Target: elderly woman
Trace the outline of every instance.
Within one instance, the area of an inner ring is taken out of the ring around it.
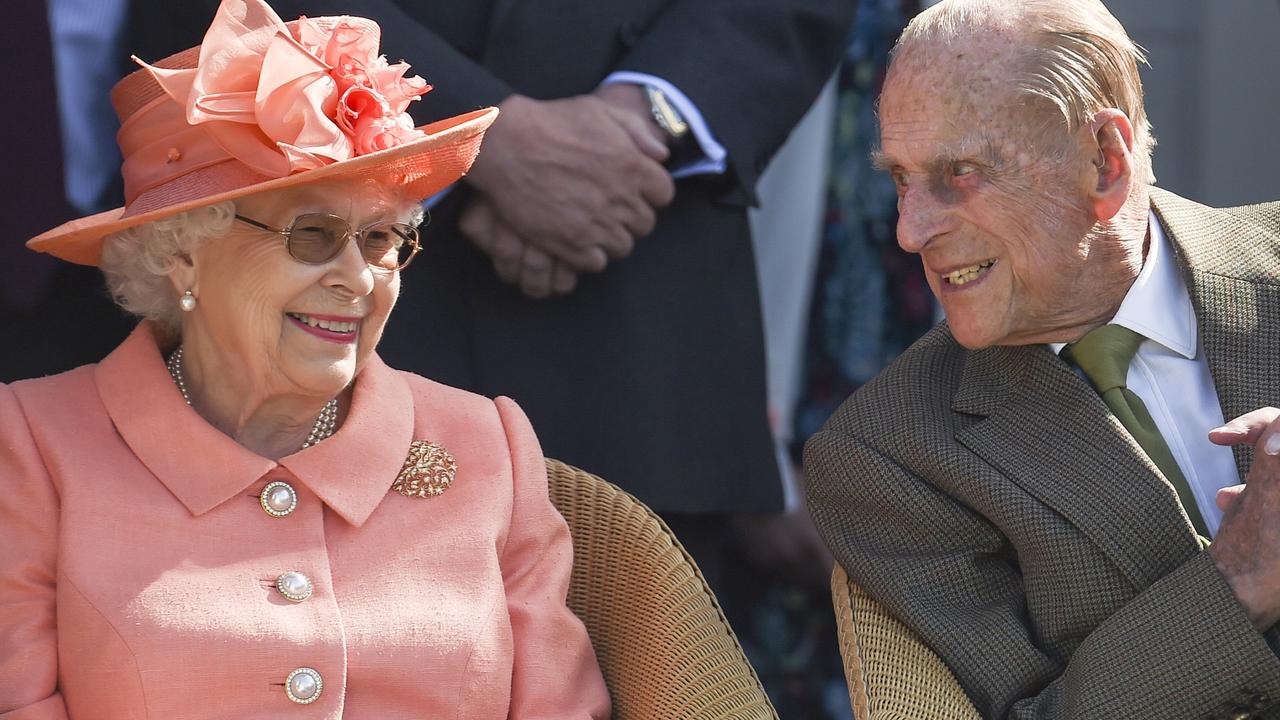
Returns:
[[[0,718],[190,718],[305,717],[596,718],[608,715],[608,698],[585,629],[565,606],[572,551],[565,523],[549,502],[542,456],[527,419],[509,399],[492,401],[386,367],[374,352],[418,243],[419,200],[456,180],[471,162],[495,111],[481,111],[419,130],[407,122],[404,107],[428,88],[377,56],[377,26],[359,18],[303,19],[286,25],[260,0],[225,0],[202,46],[132,74],[115,88],[128,206],[67,224],[30,241],[32,248],[80,263],[100,264],[122,306],[146,320],[101,364],[0,388]]]

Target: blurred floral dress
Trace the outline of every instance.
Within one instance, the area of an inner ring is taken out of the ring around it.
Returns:
[[[810,311],[801,389],[794,416],[795,455],[851,392],[873,377],[934,324],[934,304],[918,258],[902,251],[895,242],[896,194],[891,178],[871,166],[869,155],[878,143],[876,104],[887,66],[889,51],[908,20],[920,10],[920,0],[862,0],[837,83],[838,95],[825,221]],[[762,582],[742,634],[744,644],[783,720],[852,718],[838,647],[828,589]]]
[[[863,0],[839,80],[839,94],[825,227],[811,307],[802,390],[795,413],[795,436],[797,447],[815,433],[850,393],[868,381],[934,324],[934,304],[918,258],[901,250],[895,242],[896,194],[891,178],[871,166],[868,154],[877,146],[879,130],[875,110],[891,47],[910,17],[918,11],[919,0]]]

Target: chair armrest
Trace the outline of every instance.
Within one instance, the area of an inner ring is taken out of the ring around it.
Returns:
[[[893,617],[861,588],[849,580],[842,567],[837,564],[831,578],[833,607],[836,615],[840,650],[855,716],[860,720],[980,720],[980,716],[950,670],[909,628]]]

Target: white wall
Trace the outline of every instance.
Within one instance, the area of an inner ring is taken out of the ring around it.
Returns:
[[[1135,39],[1149,51],[1151,68],[1143,71],[1148,107],[1160,144],[1156,151],[1155,166],[1159,186],[1210,205],[1225,206],[1280,199],[1280,0],[1102,0]],[[922,7],[934,5],[939,0],[923,0]]]
[[[1103,0],[1136,40],[1148,49],[1151,68],[1143,72],[1148,108],[1159,143],[1154,160],[1159,186],[1213,206],[1235,205],[1280,198],[1280,0]]]

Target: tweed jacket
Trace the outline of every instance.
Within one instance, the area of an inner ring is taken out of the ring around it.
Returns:
[[[944,323],[922,339],[879,377],[850,398],[805,449],[810,507],[818,527],[849,575],[909,626],[949,665],[984,718],[1174,718],[1229,717],[1252,712],[1280,718],[1272,705],[1280,700],[1280,662],[1265,636],[1256,632],[1207,553],[1202,549],[1173,489],[1086,382],[1045,346],[996,347],[971,352],[958,345]],[[1226,419],[1280,400],[1280,203],[1225,210],[1207,208],[1155,189],[1151,202],[1173,245],[1196,311],[1200,338]],[[1251,448],[1236,448],[1235,457],[1242,478],[1251,464]]]
[[[391,369],[373,356],[356,379],[350,413],[332,438],[275,462],[252,453],[212,427],[186,405],[170,379],[148,323],[144,323],[101,364],[0,388],[0,718],[184,718],[599,718],[608,715],[608,696],[585,629],[564,604],[572,562],[567,525],[549,502],[543,458],[528,422],[510,399],[490,400]],[[457,477],[441,495],[414,499],[390,491],[414,439],[442,444],[457,460]],[[324,686],[313,703],[296,706],[285,693],[285,678],[300,666],[317,670]],[[285,481],[296,491],[297,507],[282,518],[266,514],[256,495],[271,481]],[[313,582],[311,597],[292,603],[274,587],[278,574],[301,571]]]

